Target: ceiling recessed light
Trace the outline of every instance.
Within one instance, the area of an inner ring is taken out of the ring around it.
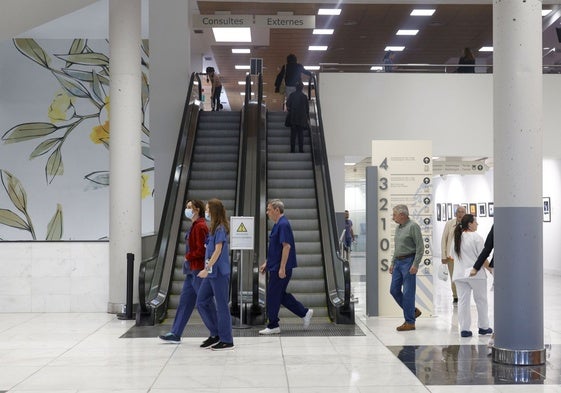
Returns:
[[[321,8],[319,9],[318,10],[318,15],[340,15],[341,11],[341,9],[329,9]]]
[[[354,162],[345,162],[344,165],[347,166],[353,166],[357,164]]]
[[[373,66],[369,69],[372,71],[382,71],[383,69],[383,67],[381,66]]]
[[[250,69],[250,65],[235,65],[235,69],[238,70],[248,70]]]
[[[232,48],[232,53],[235,54],[247,54],[251,53],[250,49],[248,48]]]
[[[329,46],[309,46],[308,50],[313,51],[326,51],[328,47]]]
[[[238,81],[238,83],[237,81],[238,85],[246,85],[246,81]],[[251,81],[251,85],[253,85],[253,81]]]
[[[386,46],[384,50],[385,51],[390,51],[399,52],[404,50],[405,48],[405,46]]]
[[[412,36],[416,35],[419,31],[420,30],[411,29],[413,30],[401,29],[397,31],[396,35],[408,35]]]
[[[305,66],[303,67],[307,70],[319,70],[320,68],[320,66]]]
[[[491,46],[484,46],[479,49],[480,52],[493,52],[493,47]]]
[[[413,16],[431,16],[434,14],[435,10],[436,9],[414,9],[411,13],[410,15]]]
[[[216,42],[251,42],[251,29],[248,27],[215,27],[212,28]]]
[[[550,9],[543,9],[542,12],[542,17],[545,16],[546,16],[553,11]]]
[[[313,32],[313,34],[318,35],[332,35],[334,31],[334,29],[314,29]]]

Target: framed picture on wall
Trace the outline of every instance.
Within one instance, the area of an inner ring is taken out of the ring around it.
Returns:
[[[447,210],[447,212],[448,220],[452,219],[454,216],[453,217],[452,207],[452,203],[448,203],[446,204]]]
[[[468,205],[468,203],[462,203],[461,206],[464,207],[464,208],[467,214],[469,212]]]
[[[469,203],[469,214],[476,216],[477,216],[477,207],[476,203]]]
[[[446,203],[442,203],[441,206],[441,217],[442,221],[447,221],[446,207]]]
[[[494,202],[488,202],[488,216],[490,217],[494,217]]]
[[[486,203],[478,203],[477,206],[478,216],[481,217],[486,217],[487,215],[487,208]]]
[[[455,215],[457,210],[459,206],[459,204],[453,204],[453,214]]]
[[[543,222],[551,222],[551,210],[550,197],[543,197]]]
[[[441,205],[442,204],[438,203],[436,205],[436,211],[437,221],[441,221]]]

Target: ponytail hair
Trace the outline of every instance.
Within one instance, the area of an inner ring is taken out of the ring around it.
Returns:
[[[460,223],[455,227],[454,234],[454,250],[459,257],[461,256],[461,249],[462,233],[468,230],[468,227],[470,223],[474,222],[474,216],[471,214],[465,214],[462,219]]]

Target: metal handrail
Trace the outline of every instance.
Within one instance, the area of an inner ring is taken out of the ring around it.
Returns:
[[[475,73],[492,73],[494,64],[476,64],[472,65],[464,64],[441,64],[407,63],[397,63],[389,65],[382,63],[361,64],[343,63],[319,63],[319,71],[327,73],[332,72],[358,72],[381,73],[386,73],[386,67],[392,67],[391,73],[457,73],[457,70],[460,66],[466,68],[471,67],[475,68]],[[561,73],[561,65],[553,64],[542,66],[543,73]]]

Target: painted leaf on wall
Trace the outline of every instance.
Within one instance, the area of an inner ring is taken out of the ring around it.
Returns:
[[[90,66],[100,66],[104,67],[109,66],[109,58],[105,55],[101,53],[78,53],[80,54],[58,55],[55,56],[69,63]]]
[[[55,147],[61,142],[61,138],[52,138],[47,140],[46,140],[39,144],[34,150],[31,154],[30,157],[32,159],[40,156],[46,153],[50,150]]]
[[[79,54],[83,52],[87,45],[87,40],[83,39],[74,39],[71,46],[69,50],[69,54]],[[73,64],[71,62],[67,62],[65,67],[69,67]]]
[[[86,179],[94,183],[105,186],[108,186],[110,177],[108,171],[96,171],[90,173],[85,176],[85,180]]]
[[[57,204],[57,209],[55,213],[51,219],[48,224],[46,240],[59,240],[62,238],[63,230],[63,216],[61,204]]]
[[[46,174],[47,182],[50,183],[54,180],[55,176],[63,175],[64,171],[64,168],[62,160],[62,156],[59,148],[57,148],[51,155],[48,160],[45,168]]]
[[[0,171],[1,175],[2,182],[7,193],[14,206],[23,213],[26,214],[27,208],[27,196],[25,191],[20,181],[14,176],[10,173],[4,170]]]
[[[27,223],[20,217],[10,210],[6,209],[0,209],[0,224],[6,225],[14,228],[21,229],[29,231],[30,229]]]
[[[55,76],[62,86],[67,93],[73,96],[83,98],[89,98],[90,95],[87,89],[77,81],[75,81],[66,76],[60,75],[55,75]]]
[[[49,69],[51,59],[36,42],[35,40],[31,39],[14,39],[14,43],[17,49],[23,54],[35,62]]]
[[[7,144],[11,143],[15,143],[37,138],[43,137],[50,134],[54,132],[58,129],[55,125],[51,123],[39,122],[31,122],[17,125],[9,130],[2,136],[2,140]]]

